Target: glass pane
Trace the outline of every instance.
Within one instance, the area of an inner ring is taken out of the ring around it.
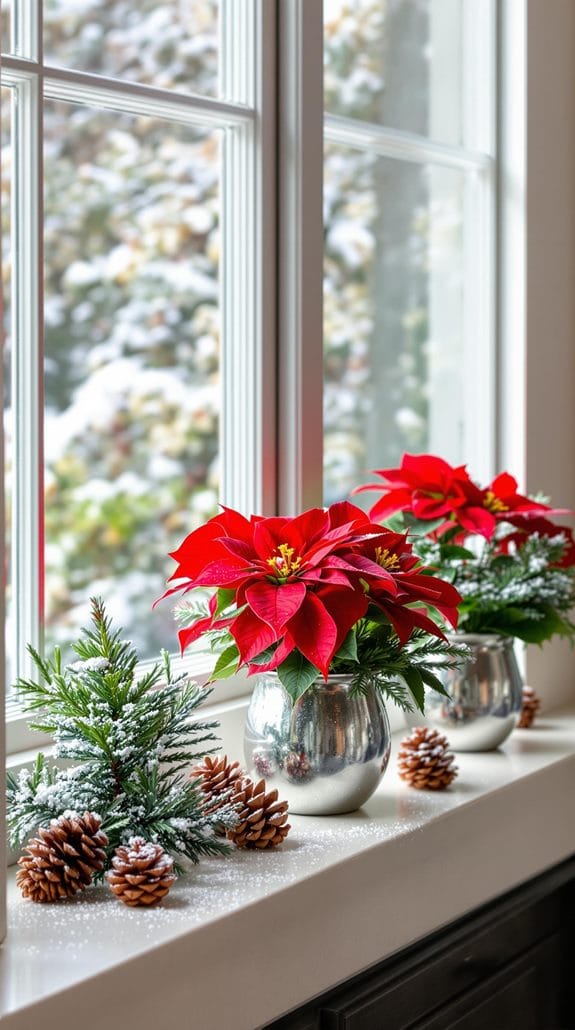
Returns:
[[[1,48],[2,52],[7,54],[12,52],[11,31],[12,18],[11,5],[7,2],[3,2],[0,7],[0,32]],[[2,95],[3,102],[7,99]]]
[[[369,121],[393,128],[416,133],[454,144],[462,141],[462,121],[465,81],[463,18],[471,8],[468,0],[324,0],[325,42],[325,101],[328,112]],[[489,3],[475,0],[472,9],[475,15],[490,16]]]
[[[88,597],[97,593],[145,656],[156,656],[160,645],[175,650],[176,637],[169,603],[150,610],[174,567],[166,553],[176,547],[185,533],[215,512],[218,496],[219,339],[218,291],[219,135],[149,118],[105,113],[55,102],[47,104],[45,116],[45,382],[46,616],[48,641],[71,638],[86,617]]]
[[[464,173],[446,168],[404,163],[330,145],[326,149],[325,190],[326,244],[324,302],[325,368],[325,472],[324,493],[326,504],[343,497],[356,485],[366,480],[368,469],[395,466],[404,451],[434,450],[452,461],[465,461],[463,432],[466,384],[463,317],[464,247],[463,217],[466,182]]]
[[[2,303],[3,321],[2,325],[4,410],[5,536],[4,542],[6,589],[5,597],[7,622],[6,659],[6,684],[11,685],[13,678],[13,671],[10,663],[12,630],[13,626],[11,556],[12,534],[11,530],[12,466],[12,406],[11,373],[12,324],[11,313],[12,271],[12,236],[11,211],[13,144],[12,135],[12,89],[2,87],[1,92],[1,189],[0,195],[2,240]]]
[[[44,39],[45,59],[48,64],[149,84],[164,88],[176,87],[180,89],[210,95],[217,92],[219,0],[146,0],[135,3],[124,0],[44,0]]]

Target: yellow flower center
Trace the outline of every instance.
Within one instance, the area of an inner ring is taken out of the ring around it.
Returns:
[[[293,558],[295,549],[286,543],[279,545],[275,555],[267,559],[267,564],[271,567],[275,574],[279,579],[284,580],[296,573],[300,569],[302,562],[301,557]]]
[[[398,556],[394,552],[390,552],[388,548],[376,547],[375,554],[375,562],[381,567],[385,569],[392,570],[400,568],[400,561]]]
[[[509,510],[507,505],[491,491],[487,491],[483,504],[486,509],[492,513],[500,513]]]

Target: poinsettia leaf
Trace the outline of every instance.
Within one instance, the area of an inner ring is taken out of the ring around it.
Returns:
[[[356,633],[353,627],[348,633],[339,649],[334,657],[334,661],[339,660],[349,661],[358,663],[357,640]]]
[[[425,685],[426,685],[442,695],[449,698],[450,696],[441,680],[433,673],[430,670],[421,668],[420,670],[421,677]]]
[[[246,599],[252,611],[278,634],[283,630],[287,622],[294,617],[301,607],[306,597],[306,586],[302,581],[286,583],[282,585],[264,581],[258,581],[246,589]]]
[[[441,526],[445,524],[446,516],[428,520],[420,519],[408,512],[403,513],[405,523],[411,535],[428,535],[432,533]]]
[[[423,713],[424,712],[425,692],[424,683],[421,671],[414,667],[403,670],[402,675],[410,690],[418,709]]]
[[[260,654],[263,650],[277,642],[277,634],[265,623],[258,618],[248,607],[238,615],[230,626],[230,631],[236,642],[240,652],[242,663],[250,663],[253,656]]]
[[[573,626],[570,622],[563,618],[552,608],[546,606],[543,617],[539,619],[527,620],[513,623],[513,635],[527,643],[541,644],[554,635],[573,637],[575,631]]]
[[[236,593],[235,589],[222,588],[217,589],[217,602],[214,617],[216,618],[235,601]]]
[[[445,545],[450,543],[453,539],[462,534],[462,528],[457,524],[451,527],[444,532],[441,536],[441,542]]]
[[[267,648],[259,654],[255,656],[251,659],[251,665],[263,665],[270,661],[275,653],[277,647],[277,643]]]
[[[297,650],[294,650],[285,661],[278,666],[277,672],[280,680],[294,703],[298,701],[318,677],[319,673],[317,668]]]
[[[397,512],[385,518],[385,527],[390,529],[394,532],[403,533],[408,529],[407,517],[414,518],[403,512]]]
[[[485,612],[477,611],[474,598],[463,600],[460,606],[461,619],[458,627],[460,631],[467,633],[493,633],[506,632],[501,627],[503,623],[510,624],[514,621],[520,621],[525,618],[525,614],[522,610],[509,606],[502,612]]]
[[[223,650],[219,656],[212,672],[211,678],[216,679],[224,679],[229,677],[237,671],[239,659],[239,651],[236,645],[233,644]]]
[[[473,552],[466,548],[458,545],[450,544],[440,544],[440,555],[443,560],[461,559],[466,560],[473,560],[477,557]]]
[[[318,596],[308,592],[301,606],[289,622],[289,633],[297,649],[323,674],[327,674],[337,644],[337,625]]]

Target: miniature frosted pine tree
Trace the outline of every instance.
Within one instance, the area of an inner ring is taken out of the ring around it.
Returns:
[[[197,759],[214,750],[216,723],[192,721],[193,713],[209,692],[190,682],[187,674],[173,676],[168,655],[164,651],[162,661],[136,679],[137,653],[129,641],[122,641],[120,631],[113,631],[101,599],[92,599],[92,625],[72,647],[79,660],[65,666],[58,646],[49,662],[29,648],[39,675],[38,681],[20,679],[15,685],[26,711],[35,717],[31,727],[50,734],[55,742],[54,756],[64,768],[49,765],[41,753],[33,770],[8,777],[8,822],[12,846],[22,843],[37,826],[45,826],[68,810],[98,812],[109,841],[109,853],[134,835],[157,842],[176,859],[185,857],[196,863],[200,857],[225,851],[225,845],[213,833],[215,826],[234,822],[233,810],[208,815],[198,785],[189,778],[189,769]]]

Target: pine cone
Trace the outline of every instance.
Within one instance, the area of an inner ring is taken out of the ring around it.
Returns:
[[[436,730],[425,726],[414,728],[409,736],[402,741],[398,755],[398,769],[400,778],[413,787],[419,789],[438,790],[445,789],[455,779],[458,769],[453,765],[454,756],[449,750],[449,741]]]
[[[255,784],[249,777],[245,777],[242,781],[240,790],[234,795],[232,801],[238,812],[239,822],[233,829],[227,831],[227,836],[238,848],[263,849],[276,846],[282,843],[291,828],[287,822],[288,805],[286,801],[278,801],[278,789],[266,792],[265,780],[261,779]]]
[[[50,822],[49,828],[39,828],[39,836],[30,840],[18,862],[20,868],[15,879],[24,897],[36,902],[50,902],[73,896],[91,883],[94,874],[104,868],[106,857],[105,848],[109,840],[101,829],[101,818],[94,813],[86,812],[81,817],[74,813],[64,814]]]
[[[141,837],[132,837],[126,846],[118,846],[112,859],[112,868],[107,872],[106,877],[112,891],[123,903],[131,907],[156,905],[167,894],[176,878],[173,872],[173,860],[158,843],[147,842]]]
[[[192,777],[200,780],[200,789],[207,796],[206,800],[208,804],[207,811],[213,813],[226,804],[231,803],[232,795],[241,787],[242,773],[239,762],[229,763],[226,755],[220,758],[205,757],[200,765],[196,766],[192,771]]]
[[[516,728],[527,729],[531,727],[541,706],[540,699],[532,687],[524,686],[522,692],[522,707]]]

